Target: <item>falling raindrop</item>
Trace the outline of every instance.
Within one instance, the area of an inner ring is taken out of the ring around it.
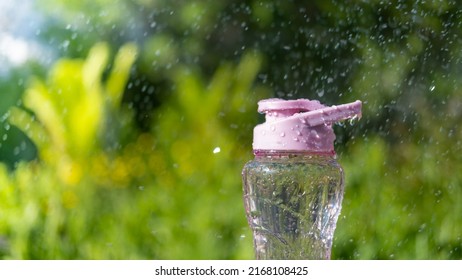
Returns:
[[[359,118],[356,114],[355,116],[351,117],[353,118],[350,118],[348,122],[349,122],[349,125],[354,126],[356,122]]]

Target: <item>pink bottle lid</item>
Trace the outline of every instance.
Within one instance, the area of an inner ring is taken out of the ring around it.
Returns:
[[[258,112],[266,114],[266,121],[254,128],[253,150],[256,152],[265,150],[278,151],[307,151],[319,153],[326,153],[335,154],[334,147],[335,135],[331,124],[348,119],[361,118],[361,101],[356,101],[351,103],[329,107],[322,104],[316,100],[300,99],[296,100],[286,100],[273,98],[262,100],[258,102]]]

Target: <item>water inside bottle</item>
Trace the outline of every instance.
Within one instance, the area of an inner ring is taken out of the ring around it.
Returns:
[[[343,171],[333,157],[300,156],[302,157],[277,156],[275,157],[262,157],[247,164],[244,170],[244,200],[249,224],[253,231],[256,259],[330,259],[331,248],[333,236],[343,197]]]

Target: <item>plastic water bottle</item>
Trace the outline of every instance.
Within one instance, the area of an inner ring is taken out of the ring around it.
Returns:
[[[337,161],[333,143],[335,139],[332,124],[350,118],[361,117],[361,101],[337,106],[327,107],[316,101],[304,99],[292,100],[268,99],[260,101],[258,111],[266,114],[266,122],[255,127],[253,146],[255,159],[247,163],[242,171],[243,181],[244,201],[248,222],[253,232],[255,254],[257,259],[330,259],[333,236],[342,203],[344,189],[343,170]]]

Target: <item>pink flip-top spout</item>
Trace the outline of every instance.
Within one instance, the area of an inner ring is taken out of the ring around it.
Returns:
[[[254,128],[254,136],[253,147],[254,151],[266,150],[281,151],[308,151],[320,153],[335,153],[334,148],[335,135],[332,128],[332,124],[348,119],[361,117],[361,101],[356,101],[351,103],[329,107],[322,104],[316,100],[300,99],[296,100],[270,99],[265,99],[258,102],[258,112],[267,114],[265,123],[258,125]]]

